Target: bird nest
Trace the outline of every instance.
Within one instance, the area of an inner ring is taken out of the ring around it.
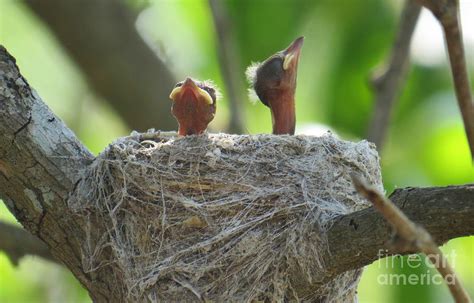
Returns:
[[[135,135],[117,140],[96,158],[84,174],[69,202],[70,209],[83,220],[87,241],[83,245],[83,267],[86,272],[107,270],[117,277],[117,286],[130,301],[194,301],[231,302],[314,300],[326,299],[341,300],[355,289],[361,271],[346,272],[329,282],[322,282],[320,277],[325,273],[325,265],[321,257],[326,248],[325,233],[332,218],[367,207],[368,203],[357,195],[351,183],[350,172],[359,173],[382,190],[382,185],[377,153],[373,145],[365,141],[357,143],[339,140],[329,133],[323,137],[305,136],[244,135],[212,134],[183,137],[159,134]]]

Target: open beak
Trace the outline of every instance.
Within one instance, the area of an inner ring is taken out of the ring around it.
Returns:
[[[293,41],[283,52],[284,54],[283,69],[285,70],[296,67],[298,63],[301,50],[303,45],[304,39],[304,37],[302,36]]]
[[[210,105],[214,103],[209,93],[199,87],[192,79],[188,77],[181,86],[177,87],[174,88],[169,96],[171,100],[175,101],[179,100],[185,95],[191,94],[197,100],[200,98]]]

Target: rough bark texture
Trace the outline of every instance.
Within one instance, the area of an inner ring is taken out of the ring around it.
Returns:
[[[93,158],[92,154],[84,147],[58,117],[54,115],[20,74],[13,58],[0,45],[0,195],[9,209],[23,226],[46,243],[49,247],[53,256],[64,263],[90,292],[91,296],[94,300],[103,301],[110,295],[106,293],[107,286],[82,271],[79,243],[84,242],[84,234],[80,224],[74,222],[67,209],[66,202],[68,195],[74,188],[79,170],[84,168]]]
[[[99,302],[120,302],[125,300],[123,293],[111,292],[109,286],[124,277],[109,275],[105,265],[99,272],[84,273],[79,245],[87,241],[82,222],[76,222],[67,207],[66,200],[77,184],[80,171],[93,161],[93,157],[61,120],[52,113],[20,74],[13,58],[0,46],[0,195],[10,210],[26,229],[40,238],[48,245],[53,256],[65,264],[89,291],[93,300]],[[413,221],[422,225],[430,232],[439,244],[453,238],[474,234],[474,185],[466,185],[440,188],[409,188],[396,191],[391,198]],[[372,208],[340,217],[334,220],[328,234],[329,249],[324,258],[328,272],[324,280],[328,280],[335,275],[351,269],[359,268],[376,260],[380,249],[385,249],[391,233],[387,224]],[[97,230],[97,236],[106,231]]]
[[[389,197],[412,221],[424,227],[433,237],[436,242],[441,245],[451,239],[474,234],[474,184],[470,185],[423,188],[406,188],[397,190]],[[389,225],[384,219],[374,208],[370,207],[366,209],[336,218],[328,233],[329,253],[325,255],[325,262],[330,272],[328,279],[332,276],[349,269],[356,269],[372,263],[381,257],[378,253],[382,252],[382,257],[391,254],[403,253],[392,249],[388,244],[392,235],[392,231]]]
[[[175,129],[177,125],[173,117],[169,114],[171,104],[168,96],[175,83],[175,79],[165,65],[149,47],[139,35],[135,27],[135,21],[130,11],[121,1],[95,0],[67,1],[59,0],[26,0],[28,5],[48,26],[81,69],[91,87],[111,105],[123,119],[130,128],[143,131],[152,128],[167,130]]]

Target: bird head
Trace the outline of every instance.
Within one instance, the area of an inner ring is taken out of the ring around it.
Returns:
[[[287,48],[272,55],[262,63],[252,66],[247,70],[247,74],[255,91],[261,102],[270,108],[272,112],[273,124],[273,133],[277,134],[286,133],[293,134],[295,121],[294,112],[294,96],[296,88],[297,69],[300,55],[303,44],[304,37],[299,37],[290,44]]]
[[[200,134],[205,131],[209,123],[213,120],[216,109],[216,101],[218,97],[218,92],[214,86],[209,81],[200,81],[194,80],[188,77],[183,81],[177,83],[170,94],[170,98],[173,102],[172,109],[172,113],[178,121],[179,126],[178,133],[183,136],[188,135]]]
[[[304,39],[304,37],[300,37],[295,40],[285,49],[274,54],[263,62],[249,68],[247,73],[253,87],[258,97],[265,105],[269,106],[268,101],[270,99],[282,91],[289,93],[294,93],[296,86],[296,82],[297,70],[300,54]]]

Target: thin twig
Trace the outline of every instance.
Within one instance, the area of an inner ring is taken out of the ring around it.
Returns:
[[[381,151],[387,131],[393,106],[399,94],[407,73],[409,64],[409,50],[412,36],[422,7],[417,3],[410,0],[406,0],[401,14],[399,28],[392,50],[389,61],[382,70],[377,71],[372,80],[372,84],[375,96],[375,107],[368,131],[368,139],[376,144],[379,151]]]
[[[229,102],[230,119],[228,129],[229,132],[239,134],[243,132],[244,128],[242,106],[241,102],[245,97],[244,83],[240,76],[240,59],[234,43],[233,37],[231,20],[223,4],[220,0],[209,0],[209,6],[210,6],[217,35],[218,41],[217,48],[221,71],[224,80]]]
[[[459,0],[418,0],[418,2],[430,10],[440,23],[443,29],[450,61],[452,74],[458,103],[462,116],[466,134],[471,153],[471,156],[474,161],[474,106],[470,87],[470,83],[467,71],[466,62],[462,37],[462,27],[460,22],[459,5]]]
[[[449,264],[442,252],[437,246],[428,232],[422,227],[415,224],[398,208],[388,199],[381,194],[374,187],[367,184],[367,182],[358,176],[353,174],[352,179],[354,185],[357,191],[374,205],[374,206],[392,226],[396,232],[397,240],[398,245],[402,244],[406,251],[420,251],[424,253],[443,277],[446,282],[449,281],[452,283],[447,283],[451,293],[456,302],[461,303],[467,303],[472,302],[453,269]]]

